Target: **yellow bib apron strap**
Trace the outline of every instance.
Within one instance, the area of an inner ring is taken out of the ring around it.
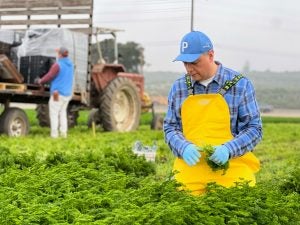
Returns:
[[[183,102],[181,111],[183,131],[185,138],[196,145],[202,147],[206,145],[210,145],[215,146],[223,144],[233,138],[230,128],[230,115],[228,106],[222,95],[218,94],[202,94],[198,95],[191,95]],[[240,157],[234,158],[229,160],[229,167],[225,174],[223,174],[223,170],[214,171],[206,164],[205,154],[201,152],[200,162],[193,166],[188,165],[180,158],[176,158],[173,169],[175,172],[175,176],[176,180],[183,184],[185,189],[192,191],[193,194],[199,194],[204,193],[207,183],[214,182],[223,186],[228,187],[233,186],[237,182],[243,180],[250,181],[250,185],[255,185],[255,178],[254,174],[259,170],[260,165],[258,160],[251,151]]]

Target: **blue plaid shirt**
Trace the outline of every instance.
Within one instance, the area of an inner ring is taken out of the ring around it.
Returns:
[[[255,91],[253,85],[247,78],[243,77],[232,87],[223,95],[229,107],[230,113],[231,131],[234,139],[224,144],[229,150],[231,158],[243,155],[254,148],[262,138],[262,123],[259,108],[255,96]],[[181,157],[186,146],[192,143],[185,139],[182,132],[181,111],[181,106],[183,102],[188,96],[188,91],[186,83],[185,76],[183,76],[176,80],[171,89],[168,98],[168,108],[166,116],[164,120],[164,126],[165,140],[175,155]],[[194,94],[217,93],[221,87],[225,84],[226,80],[232,80],[239,73],[223,66],[218,62],[218,70],[211,83],[206,87],[197,82],[193,82],[193,90]]]

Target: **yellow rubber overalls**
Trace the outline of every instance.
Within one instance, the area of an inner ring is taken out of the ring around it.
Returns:
[[[181,110],[183,133],[186,139],[198,146],[202,147],[206,145],[210,145],[215,146],[223,144],[233,138],[230,128],[230,115],[227,103],[221,94],[217,93],[218,94],[205,94],[191,95],[183,102]],[[254,186],[256,182],[254,174],[259,170],[260,166],[259,160],[255,157],[253,153],[249,152],[240,157],[234,158],[229,160],[229,167],[225,174],[223,174],[223,170],[214,171],[207,165],[205,157],[207,156],[202,151],[200,161],[194,166],[190,166],[184,162],[184,160],[180,158],[176,158],[174,163],[173,170],[175,173],[175,179],[184,185],[182,189],[190,190],[195,195],[204,193],[207,183],[214,182],[223,186],[228,187],[233,186],[236,182],[244,180],[250,181],[249,185]]]

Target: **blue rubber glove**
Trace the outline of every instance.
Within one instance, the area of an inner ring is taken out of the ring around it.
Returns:
[[[182,157],[186,163],[190,166],[192,166],[196,164],[196,163],[200,161],[201,154],[200,153],[197,146],[193,144],[189,144],[189,145],[185,147]]]
[[[220,145],[222,146],[216,146],[214,147],[215,149],[214,153],[211,155],[209,159],[215,163],[220,165],[224,165],[229,159],[229,149],[224,145]]]

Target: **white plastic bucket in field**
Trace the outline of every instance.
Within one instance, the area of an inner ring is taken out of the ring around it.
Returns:
[[[133,146],[132,149],[133,153],[137,155],[138,156],[144,156],[147,161],[153,161],[153,162],[155,161],[157,146],[155,142],[153,145],[154,146],[143,146],[141,142],[140,141],[136,141]]]

